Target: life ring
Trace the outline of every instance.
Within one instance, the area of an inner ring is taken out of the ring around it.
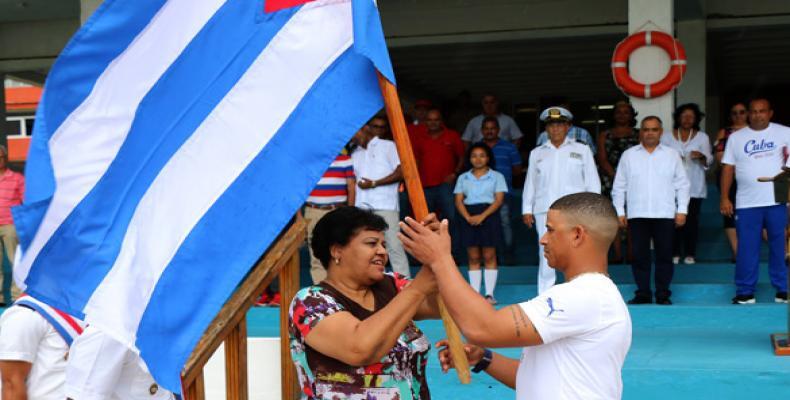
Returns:
[[[611,66],[614,80],[618,88],[628,95],[643,98],[652,98],[664,95],[678,86],[686,72],[687,62],[685,51],[681,43],[669,34],[658,31],[640,31],[629,36],[618,44],[613,53]],[[629,75],[628,67],[629,56],[639,47],[654,45],[660,47],[669,55],[671,62],[670,70],[665,77],[656,83],[644,84],[636,81]]]

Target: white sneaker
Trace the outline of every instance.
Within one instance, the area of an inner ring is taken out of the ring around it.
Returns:
[[[680,260],[680,257],[678,256],[673,256],[672,259],[672,263],[675,264],[679,264]]]
[[[684,264],[691,265],[695,264],[696,263],[695,258],[691,256],[688,256],[684,258]]]

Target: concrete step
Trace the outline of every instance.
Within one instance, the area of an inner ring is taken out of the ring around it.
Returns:
[[[760,304],[752,306],[704,305],[674,307],[656,306],[629,306],[633,327],[632,342],[622,373],[624,389],[623,398],[627,400],[702,399],[770,399],[786,397],[787,389],[790,385],[790,365],[787,358],[773,356],[769,342],[769,334],[787,331],[787,307],[773,304]],[[513,398],[513,392],[485,374],[475,374],[470,385],[461,385],[454,373],[442,374],[433,349],[427,367],[428,382],[434,398],[449,399],[496,399]],[[252,309],[248,315],[248,331],[250,336],[279,336],[278,308]],[[418,325],[433,343],[446,336],[441,321],[419,321]],[[514,358],[520,357],[521,348],[497,349],[501,354]]]

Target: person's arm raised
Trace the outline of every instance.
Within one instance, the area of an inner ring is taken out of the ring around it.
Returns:
[[[443,221],[439,232],[433,232],[409,217],[401,225],[401,232],[399,236],[406,250],[420,261],[431,268],[436,276],[440,293],[451,315],[466,338],[473,344],[489,347],[506,347],[538,345],[544,343],[536,329],[520,306],[515,305],[497,310],[471,288],[458,270],[450,252],[450,240],[447,221]]]
[[[412,320],[421,304],[435,291],[435,279],[430,269],[422,269],[411,283],[407,286],[387,305],[368,318],[361,321],[348,312],[337,312],[323,319],[312,328],[305,338],[306,343],[318,352],[353,366],[361,366],[378,362],[394,346],[402,332]]]

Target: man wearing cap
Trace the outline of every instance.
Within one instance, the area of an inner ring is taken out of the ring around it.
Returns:
[[[597,147],[594,139],[587,130],[581,127],[571,124],[568,132],[567,137],[571,139],[589,146],[594,155],[597,151]],[[545,144],[549,140],[548,136],[548,132],[544,130],[538,137],[536,144],[536,147]],[[569,118],[573,122],[573,115],[568,111]],[[562,108],[567,109],[563,104]]]
[[[567,109],[560,107],[550,107],[542,112],[540,118],[545,124],[549,141],[531,151],[523,195],[522,204],[523,221],[530,228],[535,224],[540,239],[546,232],[546,218],[549,207],[554,201],[566,195],[581,192],[589,192],[600,193],[600,180],[592,153],[589,147],[567,137],[570,126],[571,114]],[[549,265],[543,254],[543,246],[539,243],[539,255],[538,294],[542,293],[554,285],[557,273]]]
[[[483,140],[482,128],[483,119],[488,116],[496,117],[499,123],[500,130],[499,134],[501,139],[509,141],[515,144],[517,148],[520,147],[521,141],[523,134],[515,122],[511,117],[501,113],[499,110],[499,103],[497,97],[491,94],[483,95],[482,102],[483,113],[471,119],[468,123],[462,137],[465,147],[468,148],[469,144],[478,142]]]

